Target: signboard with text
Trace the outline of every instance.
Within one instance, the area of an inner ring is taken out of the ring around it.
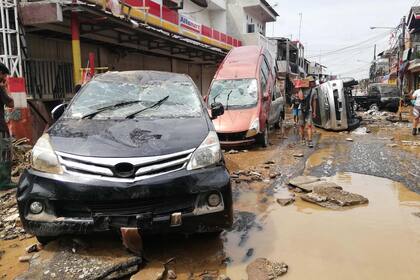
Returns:
[[[201,24],[198,23],[187,17],[183,15],[180,15],[180,23],[181,27],[182,27],[194,32],[199,33],[201,32]]]

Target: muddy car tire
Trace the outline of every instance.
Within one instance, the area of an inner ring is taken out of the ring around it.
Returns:
[[[45,245],[51,242],[52,241],[53,241],[58,237],[50,236],[36,236],[37,241],[43,245]]]
[[[268,132],[269,128],[267,123],[266,126],[263,132],[259,134],[258,133],[257,139],[257,143],[263,147],[265,147],[264,148],[268,146],[268,141],[269,143],[268,137],[269,139]]]

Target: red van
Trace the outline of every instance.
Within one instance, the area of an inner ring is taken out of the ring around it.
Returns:
[[[223,104],[225,114],[212,121],[217,132],[222,146],[238,146],[246,144],[258,143],[264,147],[268,146],[268,139],[269,127],[273,125],[277,126],[282,120],[282,116],[280,107],[283,103],[283,99],[276,90],[275,83],[275,76],[271,56],[265,48],[257,46],[245,46],[232,49],[223,61],[215,75],[205,100],[210,108],[215,104]]]

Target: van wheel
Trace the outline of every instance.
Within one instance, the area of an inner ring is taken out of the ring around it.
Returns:
[[[259,134],[258,133],[257,140],[258,144],[265,148],[266,147],[268,146],[269,142],[268,137],[269,139],[268,132],[268,124],[266,124],[266,126],[263,132]]]
[[[58,237],[52,236],[36,236],[37,241],[43,245],[45,245],[51,242],[52,241],[53,241]]]

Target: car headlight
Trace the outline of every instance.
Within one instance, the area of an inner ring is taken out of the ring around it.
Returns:
[[[36,170],[48,173],[58,174],[62,174],[63,172],[62,168],[59,162],[58,158],[51,145],[49,135],[44,133],[39,139],[35,145],[32,151],[32,168]]]
[[[206,167],[220,162],[221,158],[221,150],[219,140],[216,131],[210,131],[208,135],[198,148],[194,152],[187,166],[187,170],[192,170]]]
[[[259,133],[259,118],[256,118],[251,124],[249,129],[246,135],[247,138],[255,136]]]

